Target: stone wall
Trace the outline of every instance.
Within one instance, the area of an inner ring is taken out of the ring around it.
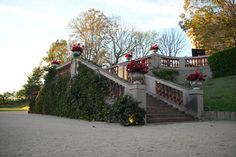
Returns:
[[[207,120],[236,120],[236,112],[223,112],[209,111],[205,111],[204,114],[204,119]]]

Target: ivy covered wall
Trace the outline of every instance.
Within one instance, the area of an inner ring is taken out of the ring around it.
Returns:
[[[32,97],[30,103],[30,111],[28,112],[35,113],[53,115],[73,118],[80,119],[90,120],[115,122],[119,122],[124,125],[130,125],[129,120],[132,115],[133,119],[132,125],[140,124],[144,124],[145,111],[138,106],[139,102],[135,101],[130,97],[126,96],[119,99],[113,104],[106,104],[106,101],[108,93],[108,87],[109,83],[106,78],[92,70],[82,64],[79,64],[78,69],[79,74],[70,79],[70,75],[62,75],[56,76],[56,69],[50,67],[45,77],[45,81],[43,86],[40,91],[38,97]]]

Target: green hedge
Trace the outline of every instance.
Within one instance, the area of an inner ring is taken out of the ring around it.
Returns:
[[[49,69],[47,74],[45,77],[45,82],[43,87],[40,91],[35,101],[35,106],[31,105],[30,111],[36,113],[46,114],[76,118],[90,120],[104,120],[106,108],[105,101],[106,90],[107,90],[106,86],[107,84],[106,79],[103,79],[100,75],[96,73],[92,70],[81,64],[79,67],[79,74],[70,80],[70,75],[56,77],[56,70],[52,68]]]
[[[236,73],[236,47],[233,48],[224,50],[225,51],[218,52],[208,57],[209,64],[212,72],[213,77],[220,77],[224,76],[235,75]]]
[[[136,101],[130,96],[126,95],[126,96],[120,98],[114,103],[110,106],[109,113],[107,116],[108,117],[108,121],[117,121],[121,124],[125,126],[132,125],[140,125],[144,124],[145,111],[142,107],[141,109],[138,105],[140,103]],[[129,120],[132,115],[133,117],[133,122],[132,122]]]
[[[152,72],[154,75],[154,76],[165,80],[174,81],[176,76],[180,73],[176,70],[172,69],[166,69],[154,68],[153,67]]]
[[[121,98],[117,100],[114,104],[110,105],[106,103],[108,84],[107,79],[99,74],[81,64],[80,63],[78,70],[79,74],[72,78],[69,76],[56,76],[56,70],[52,68],[49,69],[45,79],[44,85],[41,89],[38,96],[31,99],[30,104],[30,113],[36,113],[53,115],[67,117],[78,119],[92,120],[103,121],[110,121],[108,122],[118,121],[124,125],[129,125],[129,119],[132,114],[136,120],[132,125],[144,124],[145,111],[138,106],[139,103],[133,100],[131,97],[127,96]]]

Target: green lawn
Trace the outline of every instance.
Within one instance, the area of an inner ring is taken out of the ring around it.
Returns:
[[[0,106],[0,111],[28,111],[29,107],[27,103],[25,102],[19,102],[21,103],[16,103],[2,104]]]
[[[212,79],[205,81],[203,85],[204,95],[203,100],[204,98],[204,104],[205,110],[216,111],[227,111],[236,112],[236,75],[232,75],[234,76],[230,76]]]

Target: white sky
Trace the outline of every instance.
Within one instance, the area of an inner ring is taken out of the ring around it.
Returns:
[[[0,93],[8,91],[10,92],[19,90],[26,81],[33,68],[38,65],[49,48],[51,43],[59,39],[68,39],[68,31],[67,26],[69,21],[83,11],[93,8],[100,10],[109,16],[113,15],[121,17],[128,25],[134,26],[138,29],[143,30],[155,30],[160,31],[166,28],[174,27],[178,27],[179,16],[182,11],[184,0],[0,0],[0,70],[1,74],[0,79]],[[190,49],[188,49],[184,55],[190,55]]]

